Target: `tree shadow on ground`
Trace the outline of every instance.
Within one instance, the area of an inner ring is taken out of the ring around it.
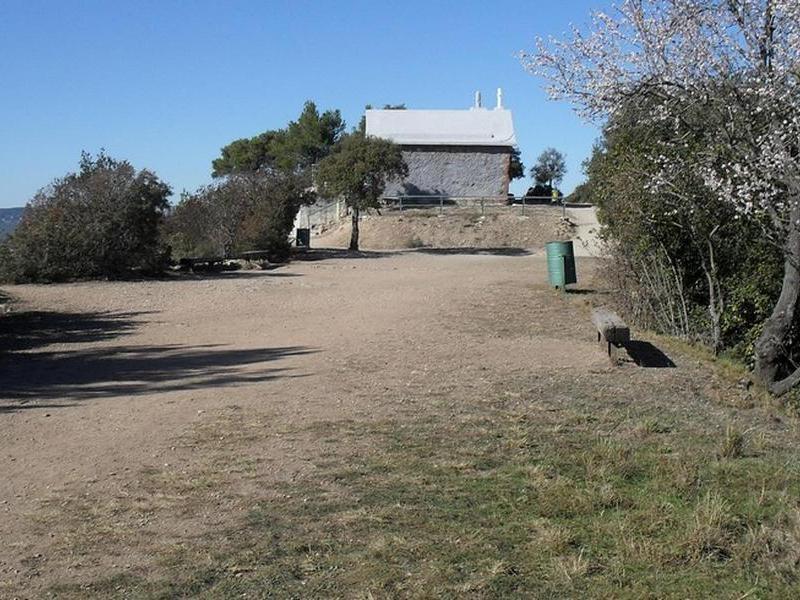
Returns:
[[[290,376],[287,369],[263,366],[282,358],[310,353],[310,349],[302,347],[228,349],[218,345],[187,346],[175,345],[141,346],[119,345],[72,349],[63,345],[105,342],[131,334],[153,312],[86,312],[29,311],[8,314],[0,319],[0,413],[21,408],[20,401],[51,400],[63,406],[78,400],[100,397],[121,396],[257,383]]]
[[[13,401],[37,399],[72,401],[115,396],[128,396],[184,390],[214,388],[266,382],[281,377],[297,377],[284,368],[265,368],[265,364],[287,357],[310,353],[314,350],[302,347],[289,347],[238,349],[226,349],[219,345],[190,346],[172,345],[154,346],[118,346],[78,350],[11,353],[0,358],[0,397]],[[0,410],[14,410],[15,405],[0,402]]]
[[[239,267],[233,268],[222,266],[207,267],[190,269],[179,269],[171,270],[155,275],[145,276],[134,274],[118,279],[118,281],[135,282],[179,282],[183,281],[220,280],[253,279],[268,277],[284,277],[303,276],[299,274],[290,274],[277,271],[286,267],[289,263],[267,263],[255,268],[247,268]]]
[[[631,358],[639,367],[650,368],[676,368],[674,361],[662,351],[651,343],[644,341],[630,341],[623,345],[626,351]]]
[[[292,277],[301,277],[301,274],[295,273],[273,272],[273,269],[257,270],[225,270],[215,271],[211,270],[193,271],[187,271],[172,275],[168,278],[163,279],[167,281],[185,281],[190,282],[194,281],[215,280],[233,280]]]
[[[142,317],[153,313],[148,311],[124,312],[101,311],[80,313],[75,312],[35,311],[11,312],[0,318],[0,360],[4,353],[33,349],[52,344],[80,343],[104,341],[130,334],[138,325],[138,320]]]
[[[450,247],[446,248],[419,248],[412,251],[415,252],[434,255],[486,255],[509,256],[526,256],[531,255],[531,251],[525,248],[511,247]]]
[[[292,260],[302,262],[306,261],[311,262],[332,259],[364,259],[383,258],[396,254],[396,252],[386,251],[353,251],[345,249],[325,248],[319,248],[293,254]]]

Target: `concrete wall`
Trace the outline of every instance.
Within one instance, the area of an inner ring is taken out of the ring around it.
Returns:
[[[335,201],[327,201],[320,199],[313,205],[301,207],[294,221],[294,229],[301,228],[309,228],[316,231],[321,226],[328,226],[339,222],[346,214],[346,208],[343,202]]]
[[[506,198],[509,184],[508,171],[511,149],[506,147],[434,146],[403,146],[403,154],[409,168],[409,176],[401,182],[390,182],[384,193],[384,197],[411,196],[444,196],[454,199],[465,198]]]

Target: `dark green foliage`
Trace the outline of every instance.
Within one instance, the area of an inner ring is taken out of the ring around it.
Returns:
[[[525,170],[521,158],[521,151],[517,148],[513,148],[511,154],[509,164],[509,171],[508,175],[510,180],[522,178],[525,176]]]
[[[552,192],[553,190],[551,186],[547,184],[536,184],[528,189],[526,193],[527,197],[540,199],[547,198],[552,198]]]
[[[619,292],[618,301],[625,315],[641,326],[703,342],[719,352],[730,351],[748,360],[761,324],[769,315],[780,288],[782,272],[781,252],[766,240],[757,220],[740,218],[732,205],[707,192],[703,182],[681,170],[682,175],[670,177],[656,158],[669,152],[672,165],[688,161],[700,145],[705,143],[702,131],[686,131],[680,151],[665,143],[673,133],[640,124],[634,110],[618,114],[605,130],[602,140],[585,166],[589,180],[581,192],[583,200],[596,204],[613,257],[609,274]],[[666,183],[660,186],[653,186],[654,176],[660,172]]]
[[[255,185],[251,184],[250,191],[255,200],[250,214],[243,224],[243,243],[252,245],[253,249],[268,250],[273,260],[282,260],[288,257],[290,246],[288,237],[292,230],[295,217],[301,205],[312,203],[315,199],[315,194],[306,188],[302,179],[298,177],[284,174],[255,182]]]
[[[250,138],[237,139],[221,149],[221,157],[213,161],[213,176],[218,177],[234,173],[244,173],[255,172],[261,169],[269,169],[274,167],[275,159],[272,150],[272,142],[282,134],[277,131],[269,131]]]
[[[388,180],[395,177],[407,176],[408,168],[402,156],[400,147],[387,140],[362,135],[356,132],[345,137],[332,154],[319,164],[318,178],[321,189],[332,196],[344,195],[348,206],[361,210],[378,207],[381,196]]]
[[[738,359],[750,362],[754,351],[754,345],[761,331],[763,321],[770,315],[776,299],[780,293],[783,266],[780,254],[775,247],[760,239],[748,239],[749,250],[741,259],[747,262],[742,264],[725,280],[725,286],[728,308],[723,314],[722,325],[724,340],[732,355]]]
[[[211,222],[216,219],[212,215],[212,205],[209,199],[208,188],[202,188],[194,193],[183,192],[179,201],[172,209],[165,220],[164,235],[171,249],[172,256],[177,259],[192,256],[211,256],[225,253],[219,250],[221,245],[212,240],[208,234],[212,231]]]
[[[400,147],[387,140],[367,136],[357,131],[343,138],[332,154],[319,163],[317,178],[321,191],[331,197],[342,196],[353,213],[353,229],[351,238],[350,249],[358,250],[358,220],[360,211],[379,207],[379,202],[388,181],[393,178],[404,178],[408,172]]]
[[[213,176],[217,177],[239,173],[250,173],[258,171],[271,171],[276,169],[295,172],[303,171],[328,154],[344,132],[345,125],[339,110],[329,110],[320,115],[315,104],[309,100],[305,105],[297,121],[290,122],[286,128],[278,130],[271,130],[250,138],[236,140],[221,149],[221,157],[213,161]]]
[[[169,216],[166,225],[166,235],[175,258],[211,256],[229,257],[248,250],[266,250],[276,259],[286,258],[289,251],[288,239],[296,214],[301,204],[313,202],[313,194],[306,189],[303,178],[293,174],[277,172],[268,174],[243,174],[231,176],[222,181],[202,188],[193,194],[185,194]]]
[[[557,186],[562,180],[566,172],[565,156],[560,152],[554,148],[548,148],[541,153],[537,159],[537,163],[531,168],[531,174],[536,184],[546,184],[552,187]]]
[[[221,182],[202,188],[195,193],[184,195],[170,217],[167,234],[176,256],[232,256],[247,250],[267,250],[274,257],[281,258],[288,255],[289,247],[288,237],[300,205],[314,202],[314,194],[306,190],[312,186],[311,167],[330,153],[342,136],[345,125],[339,110],[330,110],[320,114],[315,104],[308,100],[297,120],[282,129],[267,131],[251,138],[237,140],[222,148],[220,157],[213,161],[213,176],[227,178]]]
[[[102,153],[95,158],[84,152],[79,171],[56,180],[36,194],[27,206],[21,222],[7,243],[2,264],[4,279],[19,282],[62,281],[75,278],[118,277],[135,270],[158,271],[166,260],[164,249],[159,245],[159,229],[171,189],[149,170],[136,171],[130,163],[113,159]]]
[[[594,192],[593,191],[591,182],[587,181],[578,185],[566,201],[579,204],[591,204],[592,202]]]

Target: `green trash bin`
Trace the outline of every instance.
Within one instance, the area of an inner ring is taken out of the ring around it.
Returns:
[[[564,289],[566,285],[577,283],[576,271],[573,246],[572,241],[555,241],[546,243],[546,251],[549,283],[552,287],[557,288]]]
[[[297,228],[296,233],[296,246],[300,247],[309,248],[310,246],[310,241],[311,237],[309,228]]]

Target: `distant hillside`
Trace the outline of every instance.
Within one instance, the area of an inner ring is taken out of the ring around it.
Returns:
[[[5,238],[15,229],[21,218],[24,208],[22,207],[17,207],[13,208],[0,208],[0,240]]]

